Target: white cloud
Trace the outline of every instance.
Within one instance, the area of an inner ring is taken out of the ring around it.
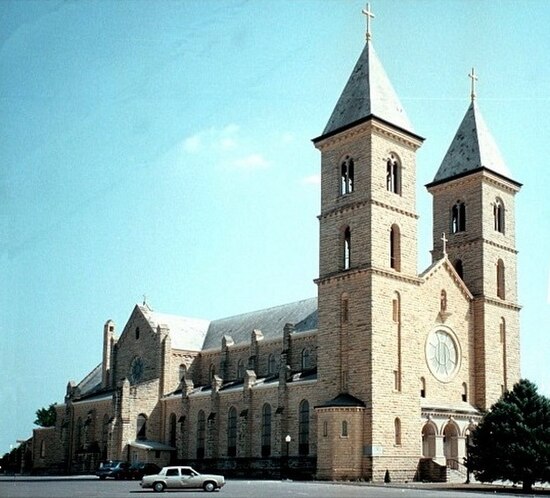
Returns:
[[[262,169],[269,167],[269,163],[261,154],[253,153],[253,154],[233,160],[231,164],[235,167],[239,169],[251,170]]]
[[[321,184],[321,178],[320,174],[315,174],[303,178],[302,180],[302,184],[307,185],[313,185],[317,186]]]
[[[196,153],[201,150],[202,142],[200,134],[196,134],[187,138],[183,142],[183,151],[190,153]]]

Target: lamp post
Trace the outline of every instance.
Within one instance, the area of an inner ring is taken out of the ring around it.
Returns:
[[[292,439],[290,435],[287,434],[285,437],[286,449],[286,455],[285,462],[286,460],[285,469],[285,475],[288,480],[289,476],[289,453],[290,443]]]

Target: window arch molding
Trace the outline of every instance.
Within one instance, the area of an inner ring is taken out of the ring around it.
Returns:
[[[355,183],[355,161],[351,155],[345,155],[339,162],[340,190],[340,195],[348,195],[354,191]]]
[[[386,187],[387,191],[400,195],[401,195],[402,191],[402,165],[401,161],[399,157],[396,153],[392,152],[386,161]]]
[[[494,229],[498,232],[504,234],[505,232],[505,208],[504,203],[500,197],[496,197],[493,207]]]

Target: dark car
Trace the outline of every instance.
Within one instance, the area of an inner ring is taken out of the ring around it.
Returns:
[[[142,479],[144,476],[149,475],[157,474],[161,469],[157,464],[151,463],[135,462],[130,466],[129,471],[129,478],[134,479]]]
[[[128,479],[130,476],[129,472],[130,466],[128,462],[122,461],[113,460],[111,461],[103,462],[97,470],[96,475],[102,480],[107,478],[122,479]]]

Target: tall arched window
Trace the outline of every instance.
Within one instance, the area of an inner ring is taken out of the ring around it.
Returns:
[[[42,440],[40,446],[40,458],[45,458],[46,454],[46,441],[44,440]]]
[[[343,437],[348,437],[348,422],[344,420],[343,422],[342,420],[341,435]]]
[[[386,181],[386,186],[387,190],[393,193],[401,194],[401,168],[399,162],[396,157],[392,154],[387,162]]]
[[[392,301],[392,318],[393,322],[398,323],[400,322],[400,295],[398,292],[394,292],[393,298]]]
[[[140,414],[137,416],[136,427],[136,439],[139,440],[145,440],[147,437],[147,416],[144,414]]]
[[[464,382],[462,385],[462,400],[463,402],[467,402],[468,400],[468,388],[466,383]]]
[[[396,417],[394,421],[395,442],[395,445],[401,445],[401,423],[400,418]]]
[[[348,294],[344,292],[341,296],[341,324],[345,324],[349,322],[349,301]]]
[[[300,455],[304,456],[309,454],[309,404],[307,400],[302,400],[299,406],[299,428],[298,432],[299,454]]]
[[[458,200],[452,208],[451,213],[451,232],[454,233],[465,231],[466,227],[466,219],[465,206],[464,202]]]
[[[179,377],[180,381],[182,381],[184,377],[187,372],[187,368],[185,364],[181,364],[179,367]]]
[[[271,353],[268,358],[268,374],[271,375],[275,374],[276,372],[276,362],[275,355],[272,353]]]
[[[504,233],[505,225],[505,214],[504,205],[501,199],[497,198],[493,207],[494,223],[494,228],[497,232]]]
[[[175,413],[170,414],[169,427],[169,445],[173,447],[176,447],[176,437],[177,421]]]
[[[75,442],[75,448],[77,449],[81,448],[82,444],[83,426],[82,418],[79,417],[77,421],[76,427]]]
[[[231,407],[228,412],[228,426],[227,430],[228,452],[228,456],[235,457],[237,453],[237,415],[235,407]]]
[[[301,366],[302,370],[306,370],[310,368],[310,350],[306,348],[302,350],[301,357]]]
[[[440,295],[440,310],[441,312],[445,312],[447,309],[447,294],[445,290],[443,289],[442,288]]]
[[[390,235],[390,264],[391,268],[397,271],[401,271],[400,263],[401,261],[400,255],[401,251],[400,242],[400,230],[398,226],[394,224],[391,228]]]
[[[345,195],[353,192],[354,188],[354,163],[353,159],[347,156],[341,164],[340,172],[341,174],[341,194]]]
[[[110,418],[108,414],[104,414],[103,418],[102,427],[101,439],[102,451],[102,456],[106,456],[108,440],[109,426],[109,424]]]
[[[420,396],[423,398],[427,397],[426,396],[426,381],[424,377],[421,377],[420,380]]]
[[[343,250],[343,265],[345,270],[349,270],[351,263],[351,231],[349,227],[346,227],[344,231]]]
[[[262,414],[262,422],[261,445],[261,453],[262,457],[267,457],[271,455],[271,405],[267,403],[263,405]]]
[[[205,414],[203,410],[198,411],[197,424],[197,458],[202,460],[205,456],[205,439],[206,425]]]
[[[505,299],[505,269],[504,262],[500,258],[497,263],[497,296],[502,299]]]

